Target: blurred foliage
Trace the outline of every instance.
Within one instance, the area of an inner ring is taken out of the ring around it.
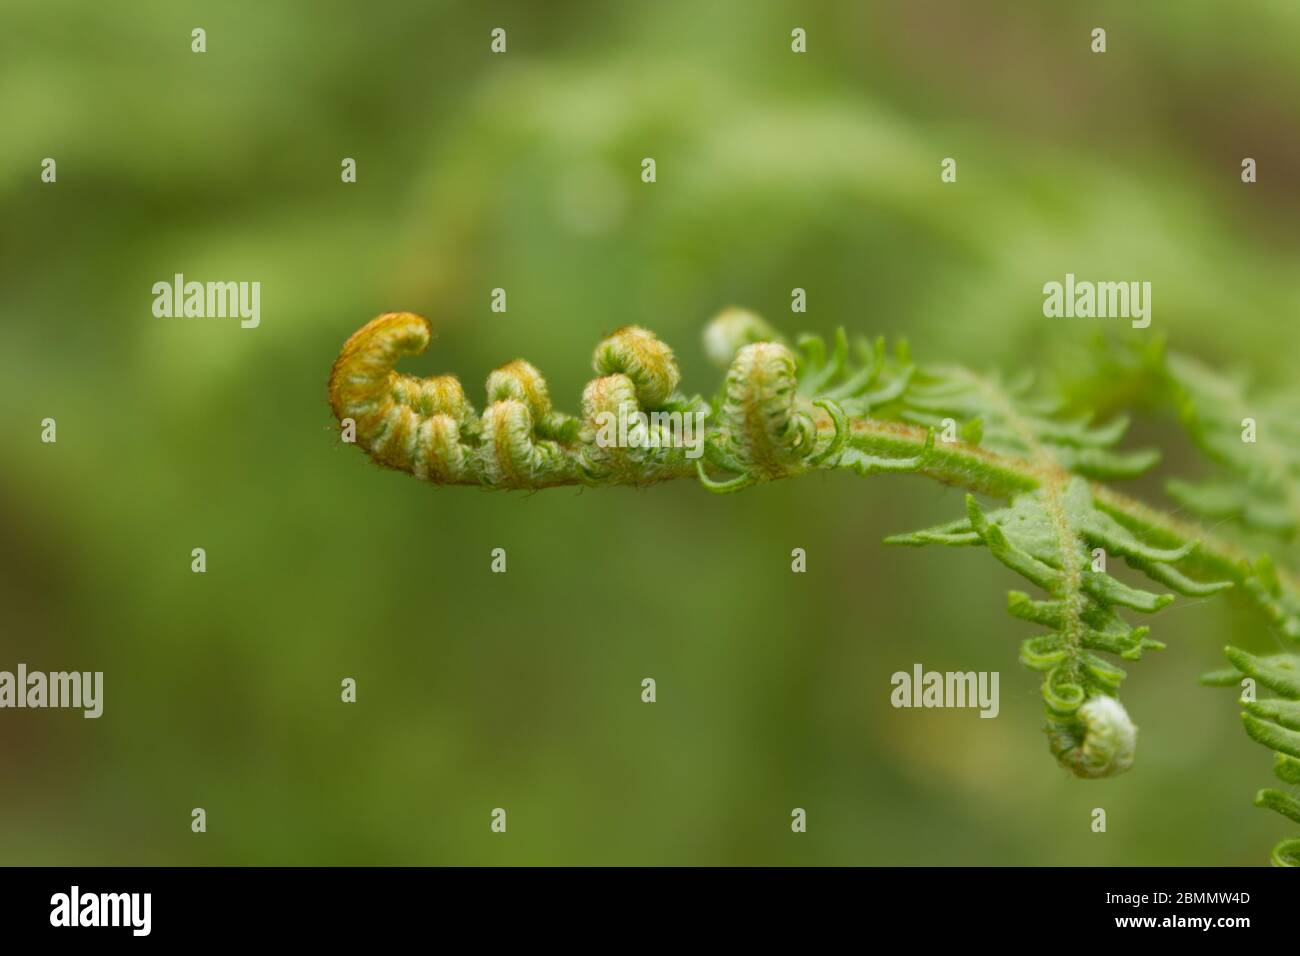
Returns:
[[[512,496],[437,489],[366,465],[332,433],[324,383],[340,343],[374,313],[405,308],[434,317],[441,337],[411,372],[450,371],[471,384],[500,362],[525,354],[545,371],[558,406],[572,411],[589,370],[568,361],[622,323],[646,323],[677,348],[689,392],[715,387],[697,336],[705,318],[734,301],[783,327],[909,335],[930,355],[1016,371],[1071,365],[1100,320],[1044,320],[1040,287],[1066,274],[1153,282],[1153,329],[1181,352],[1247,368],[1266,385],[1294,381],[1300,117],[1295,112],[1297,5],[1283,0],[1169,5],[917,2],[400,3],[90,4],[84,0],[6,0],[0,12],[0,314],[8,346],[0,355],[3,666],[106,671],[105,716],[92,722],[62,711],[0,713],[0,863],[830,863],[1257,864],[1280,828],[1246,799],[1268,756],[1242,739],[1232,704],[1194,686],[1227,642],[1267,652],[1271,639],[1236,600],[1183,608],[1162,625],[1171,647],[1126,685],[1142,735],[1139,768],[1116,781],[1082,784],[1041,760],[1037,688],[1006,676],[1000,719],[889,708],[889,674],[907,668],[1017,671],[1000,593],[1011,574],[942,553],[888,553],[879,540],[959,509],[955,494],[889,477],[830,476],[716,499],[685,483],[646,490]],[[262,325],[152,317],[150,285],[174,275],[262,282]],[[1195,461],[1171,418],[1158,415],[1136,425],[1134,441],[1173,449],[1144,495]],[[508,837],[488,833],[494,806],[510,810]],[[509,54],[487,53],[493,26],[509,29]],[[808,288],[809,315],[789,315],[792,287]],[[1109,53],[1088,52],[1089,29],[1107,26]],[[358,679],[359,703],[338,703],[341,677]],[[793,806],[809,809],[809,833],[788,832]],[[639,703],[641,677],[658,679],[659,703]],[[794,25],[808,29],[809,54],[788,52]],[[958,184],[939,183],[943,156],[959,159]],[[509,313],[488,311],[490,288],[508,289]],[[509,573],[487,572],[493,547],[508,549]],[[789,573],[790,548],[808,550],[808,574]],[[1090,833],[1092,807],[1108,809],[1110,833]],[[209,833],[189,833],[193,806],[208,809]],[[1244,155],[1259,160],[1260,182],[1239,182]],[[208,574],[190,573],[190,548],[207,548]],[[43,417],[58,419],[58,444],[38,442]],[[342,157],[358,159],[358,183],[339,183]],[[657,158],[658,183],[639,182],[641,157]],[[58,159],[58,184],[38,181],[44,156]],[[207,29],[208,53],[190,53],[192,27]]]

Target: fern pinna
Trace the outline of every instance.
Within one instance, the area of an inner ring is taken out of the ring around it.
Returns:
[[[648,330],[628,326],[598,344],[578,416],[555,410],[540,371],[518,359],[489,374],[484,412],[477,413],[452,375],[418,379],[394,370],[399,358],[424,351],[432,336],[428,321],[411,313],[389,313],[372,320],[345,343],[329,379],[330,402],[345,434],[378,463],[435,483],[524,490],[570,485],[645,485],[674,478],[693,478],[711,492],[728,493],[806,472],[843,469],[858,475],[911,472],[967,490],[965,513],[935,527],[890,537],[888,544],[981,547],[1042,593],[1010,592],[1009,613],[1038,629],[1021,644],[1021,662],[1041,674],[1049,748],[1060,764],[1082,778],[1108,777],[1131,767],[1138,733],[1117,694],[1125,672],[1114,660],[1133,661],[1164,646],[1123,615],[1156,613],[1180,596],[1204,597],[1237,585],[1285,632],[1300,634],[1300,589],[1260,559],[1200,528],[1116,491],[1107,482],[1139,475],[1156,463],[1156,452],[1118,448],[1128,423],[1119,416],[1097,424],[1034,392],[1028,379],[1007,381],[957,366],[917,364],[904,342],[889,350],[883,340],[802,337],[792,343],[752,312],[729,308],[710,323],[703,336],[707,354],[727,372],[712,400],[682,394],[674,353]],[[1300,756],[1275,745],[1296,736],[1295,708],[1278,703],[1247,717],[1272,729],[1266,741],[1291,761]],[[700,457],[673,440],[667,424],[673,416],[700,415],[707,423]],[[1153,582],[1154,591],[1127,586],[1106,569],[1110,559],[1120,559]],[[1271,494],[1263,523],[1286,529],[1278,514],[1295,500]],[[1183,421],[1211,435],[1186,393],[1169,390],[1183,397]],[[616,442],[605,428],[611,416],[634,423]],[[1268,804],[1294,813],[1294,799],[1268,796]],[[1258,477],[1271,488],[1280,480],[1276,468]],[[1293,775],[1300,764],[1288,762],[1278,772]],[[1223,499],[1202,492],[1201,504]],[[1286,695],[1284,684],[1260,681]]]

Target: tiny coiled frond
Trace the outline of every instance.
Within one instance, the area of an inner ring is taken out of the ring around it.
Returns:
[[[477,485],[488,488],[533,489],[572,484],[611,482],[642,485],[692,473],[683,445],[663,433],[703,406],[700,399],[686,399],[676,391],[681,376],[670,348],[647,330],[632,326],[618,330],[597,344],[592,364],[599,376],[584,389],[581,418],[554,409],[545,379],[537,368],[521,358],[504,364],[487,375],[485,411],[476,414],[457,378],[444,375],[421,379],[395,371],[398,359],[423,352],[432,337],[429,321],[413,313],[389,313],[373,320],[347,340],[333,368],[328,389],[335,418],[355,427],[355,440],[378,464],[408,472],[432,483]]]

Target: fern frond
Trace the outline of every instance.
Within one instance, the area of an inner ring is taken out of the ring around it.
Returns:
[[[1177,548],[1160,547],[1143,540],[1096,505],[1089,483],[1079,476],[1051,480],[1035,490],[1013,497],[1009,506],[985,514],[973,496],[967,496],[967,519],[887,539],[887,543],[908,545],[941,544],[986,546],[996,559],[1047,593],[1047,600],[1035,600],[1020,591],[1009,592],[1008,609],[1013,616],[1048,629],[1049,633],[1022,642],[1021,663],[1044,674],[1042,692],[1046,708],[1051,751],[1063,765],[1081,777],[1109,776],[1126,770],[1132,761],[1132,750],[1104,750],[1109,759],[1097,759],[1096,730],[1082,704],[1101,697],[1114,698],[1126,672],[1098,654],[1110,654],[1134,662],[1146,651],[1164,647],[1148,637],[1148,627],[1132,627],[1120,616],[1119,607],[1152,614],[1174,601],[1174,594],[1141,590],[1122,583],[1105,570],[1103,554],[1118,556],[1153,580],[1184,594],[1205,594],[1231,586],[1227,581],[1203,583],[1188,578],[1175,568],[1195,550],[1196,541],[1187,541]],[[1110,710],[1110,727],[1118,725],[1123,711],[1117,700]]]
[[[1121,608],[1151,614],[1173,601],[1173,593],[1202,597],[1234,584],[1243,587],[1285,632],[1300,634],[1300,588],[1266,561],[1099,483],[1137,474],[1155,462],[1154,453],[1116,450],[1127,423],[1121,416],[1097,423],[1031,393],[1029,380],[1004,381],[953,366],[915,366],[905,342],[888,349],[883,339],[801,337],[796,348],[753,313],[735,309],[723,313],[705,330],[705,351],[728,371],[713,401],[682,396],[673,352],[649,331],[629,326],[599,344],[578,417],[554,409],[542,375],[523,359],[506,364],[488,376],[485,410],[477,416],[454,376],[417,379],[394,370],[399,357],[422,351],[432,337],[428,320],[405,312],[378,317],[349,339],[334,366],[329,397],[336,417],[374,461],[435,483],[524,490],[570,485],[638,485],[693,476],[709,491],[728,492],[813,471],[846,470],[856,474],[915,473],[971,492],[964,518],[890,540],[894,543],[980,546],[1045,593],[1043,599],[1012,591],[1010,613],[1044,630],[1021,645],[1021,660],[1042,673],[1050,749],[1061,763],[1083,778],[1113,775],[1132,765],[1137,730],[1115,696],[1125,672],[1100,654],[1131,661],[1161,645],[1121,617]],[[675,442],[660,416],[700,414],[709,424],[697,457]],[[1093,553],[1119,558],[1166,590],[1147,591],[1120,582]],[[634,442],[611,442],[602,423],[619,415],[638,419]],[[986,511],[972,495],[999,499],[1007,504]]]
[[[967,498],[968,518],[886,540],[894,544],[984,545],[1000,561],[1047,593],[1047,601],[1035,601],[1022,592],[1010,592],[1008,607],[1012,615],[1050,629],[1050,633],[1027,639],[1021,646],[1021,663],[1044,674],[1042,687],[1050,749],[1063,766],[1082,777],[1102,777],[1122,772],[1132,764],[1131,749],[1098,746],[1101,739],[1136,737],[1120,730],[1132,726],[1119,703],[1100,705],[1111,720],[1099,726],[1086,702],[1115,698],[1125,671],[1097,654],[1110,654],[1136,661],[1144,651],[1164,646],[1147,637],[1148,627],[1131,627],[1116,610],[1121,607],[1152,614],[1174,600],[1173,594],[1143,591],[1124,584],[1104,570],[1106,557],[1116,556],[1169,590],[1188,596],[1205,596],[1232,586],[1233,580],[1198,580],[1179,569],[1198,548],[1194,529],[1149,526],[1140,513],[1116,505],[1115,498],[1099,505],[1086,478],[1111,479],[1137,476],[1156,462],[1156,453],[1115,451],[1128,423],[1122,416],[1098,426],[1087,415],[1066,416],[1059,401],[1032,396],[1029,377],[1005,384],[996,376],[979,376],[959,366],[924,366],[900,399],[902,419],[937,429],[950,419],[988,451],[1026,461],[1038,476],[1033,489],[1010,494],[1010,506],[985,515],[974,498]]]
[[[1199,448],[1225,471],[1225,477],[1198,482],[1170,481],[1168,492],[1181,504],[1204,517],[1215,520],[1238,519],[1247,527],[1286,537],[1293,536],[1300,525],[1300,403],[1291,397],[1252,394],[1241,380],[1216,372],[1193,358],[1174,354],[1166,358],[1166,368],[1181,418]]]
[[[1225,652],[1234,667],[1203,676],[1202,682],[1216,686],[1241,686],[1246,678],[1280,696],[1268,699],[1256,699],[1251,693],[1240,700],[1244,729],[1253,740],[1274,751],[1274,771],[1279,780],[1291,786],[1290,793],[1271,787],[1257,791],[1255,805],[1275,811],[1300,824],[1300,800],[1296,797],[1300,788],[1300,654],[1282,654],[1260,657],[1230,646]],[[1274,865],[1287,867],[1300,866],[1300,837],[1283,840],[1273,849],[1272,858]]]
[[[1182,420],[1201,449],[1224,470],[1228,477],[1195,483],[1173,479],[1166,485],[1172,497],[1185,507],[1206,518],[1218,520],[1237,519],[1246,527],[1286,537],[1292,537],[1300,523],[1300,404],[1278,396],[1253,398],[1239,379],[1218,373],[1187,356],[1169,355],[1165,364]],[[1276,569],[1269,555],[1252,558],[1249,573],[1243,580],[1244,591],[1287,638],[1300,641],[1300,582]],[[1245,441],[1247,421],[1253,423],[1253,441]]]
[[[1094,423],[1091,415],[1066,415],[1063,401],[1031,394],[1032,376],[1025,375],[1004,383],[998,375],[981,376],[959,366],[924,366],[902,398],[903,420],[939,429],[947,418],[961,426],[960,437],[1000,453],[1053,463],[1070,472],[1102,481],[1136,477],[1152,467],[1160,458],[1154,450],[1117,451],[1113,448],[1127,430],[1128,420],[1121,416],[1099,425]]]
[[[1094,484],[1093,489],[1098,506],[1124,525],[1138,532],[1158,546],[1176,547],[1192,537],[1200,539],[1201,546],[1189,556],[1185,564],[1190,570],[1230,581],[1255,604],[1267,621],[1283,635],[1293,640],[1300,640],[1300,584],[1293,573],[1277,567],[1268,554],[1254,554],[1238,545],[1218,537],[1191,523],[1167,514],[1102,485]]]

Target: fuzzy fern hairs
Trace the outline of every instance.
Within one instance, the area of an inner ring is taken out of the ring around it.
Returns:
[[[959,366],[916,364],[904,342],[890,350],[883,339],[802,336],[792,343],[753,313],[731,308],[715,318],[703,333],[706,353],[727,372],[713,400],[685,396],[672,350],[644,328],[625,327],[598,343],[577,417],[555,410],[541,372],[523,359],[507,363],[487,376],[485,411],[478,415],[455,377],[416,378],[395,371],[398,359],[424,351],[432,337],[428,321],[409,312],[380,315],[346,341],[329,380],[330,401],[336,418],[375,462],[431,482],[520,491],[568,485],[644,485],[675,478],[693,478],[711,492],[726,493],[814,471],[846,470],[863,477],[884,472],[918,474],[968,491],[965,513],[941,525],[888,538],[893,545],[983,548],[1039,592],[1010,592],[1007,610],[1039,631],[1021,644],[1020,659],[1041,676],[1049,748],[1060,764],[1082,778],[1111,777],[1133,766],[1138,730],[1117,696],[1125,672],[1114,660],[1130,662],[1164,646],[1123,615],[1156,613],[1180,596],[1205,597],[1236,585],[1287,633],[1300,634],[1300,598],[1293,578],[1267,573],[1267,561],[1114,490],[1109,483],[1141,474],[1159,458],[1153,451],[1120,448],[1127,420],[1092,421],[1033,391],[1031,380],[980,375]],[[673,415],[695,416],[707,424],[697,456],[667,426]],[[1257,478],[1271,490],[1264,523],[1287,528],[1275,512],[1289,505],[1275,470]],[[1132,587],[1106,569],[1117,558],[1152,581],[1155,591]],[[613,418],[637,423],[621,440],[612,440],[606,425]],[[1262,719],[1294,731],[1271,710]],[[1186,405],[1184,421],[1199,421]]]

